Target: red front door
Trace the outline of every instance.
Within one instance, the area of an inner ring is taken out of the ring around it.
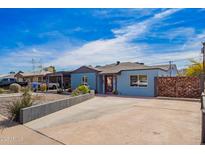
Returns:
[[[113,91],[113,76],[109,75],[106,75],[105,78],[105,93],[112,93]]]

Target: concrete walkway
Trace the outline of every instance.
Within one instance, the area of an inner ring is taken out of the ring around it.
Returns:
[[[172,100],[164,100],[153,98],[139,98],[119,97],[105,96],[99,97],[99,96],[85,102],[60,111],[30,122],[26,124],[26,126],[36,130],[61,142],[68,144],[200,144],[201,126],[200,102],[196,102]]]
[[[61,144],[61,143],[57,141],[35,131],[23,125],[20,125],[16,123],[9,121],[2,116],[0,114],[0,145],[5,144],[14,144],[12,145],[21,144],[42,144]]]

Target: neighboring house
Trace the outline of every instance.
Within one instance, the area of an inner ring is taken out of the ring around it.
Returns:
[[[22,82],[22,81],[29,82],[46,82],[46,75],[52,72],[46,71],[40,71],[38,72],[33,72],[23,73],[19,72],[15,75],[15,79],[16,77],[17,81]]]
[[[121,95],[138,96],[155,96],[155,77],[160,76],[176,76],[177,72],[177,68],[176,65],[166,65],[148,66],[141,63],[135,62],[137,63],[125,62],[122,63],[118,62],[113,64],[103,66],[93,67],[87,66],[83,66],[75,70],[71,74],[71,86],[72,90],[78,86],[82,84],[88,85],[92,89],[101,94],[111,94],[113,93]]]

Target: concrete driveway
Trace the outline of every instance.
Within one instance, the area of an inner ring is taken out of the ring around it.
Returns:
[[[200,144],[201,126],[201,120],[200,103],[196,102],[171,100],[165,100],[153,98],[133,98],[125,97],[103,96],[97,96],[97,97],[79,104],[44,117],[30,122],[25,125],[61,142],[67,144]]]

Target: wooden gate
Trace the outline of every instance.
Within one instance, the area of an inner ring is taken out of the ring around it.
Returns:
[[[202,90],[201,89],[200,82],[200,78],[196,77],[156,77],[155,87],[156,89],[156,94],[157,96],[170,97],[176,97],[193,98],[199,98],[201,95]]]

